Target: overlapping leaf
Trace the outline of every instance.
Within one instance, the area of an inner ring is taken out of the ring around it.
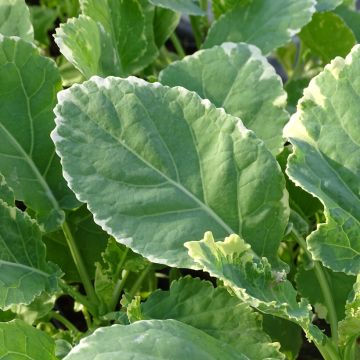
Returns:
[[[0,34],[7,36],[18,36],[25,40],[30,42],[34,40],[34,33],[32,25],[30,19],[30,15],[28,7],[26,5],[25,0],[1,0],[0,5]]]
[[[344,1],[342,0],[317,0],[316,9],[319,11],[329,11],[334,9],[338,6]]]
[[[335,56],[346,56],[354,45],[356,44],[356,39],[354,34],[342,19],[337,15],[331,12],[324,13],[316,13],[309,24],[303,28],[300,34],[300,37],[304,44],[315,54],[319,55],[325,64],[330,62]]]
[[[27,206],[35,211],[39,222],[47,230],[54,230],[63,222],[63,213],[61,208],[69,208],[78,204],[62,178],[60,162],[55,153],[54,147],[49,136],[54,120],[53,108],[56,102],[56,94],[60,87],[60,78],[54,63],[50,60],[39,55],[38,50],[30,44],[18,38],[8,38],[0,35],[0,171],[4,176],[9,186],[14,190],[15,198],[24,201]]]
[[[113,78],[103,79],[97,77],[61,93],[57,110],[57,126],[52,136],[62,161],[66,179],[81,201],[87,202],[96,222],[122,243],[155,262],[178,266],[193,266],[183,246],[184,241],[200,239],[204,231],[210,229],[219,237],[232,233],[241,233],[253,246],[254,250],[276,262],[278,246],[287,222],[288,208],[283,176],[276,162],[263,143],[244,127],[239,119],[226,114],[195,94],[182,88],[170,88],[133,78],[125,80]]]
[[[146,302],[142,303],[137,312],[142,315],[136,320],[151,319],[175,319],[199,329],[219,340],[227,343],[251,359],[284,359],[283,355],[278,350],[279,344],[272,343],[268,335],[262,331],[260,315],[252,310],[249,306],[233,296],[223,287],[214,288],[211,283],[192,278],[186,277],[172,283],[169,291],[158,290],[150,295]]]
[[[206,14],[206,12],[199,7],[193,0],[179,0],[175,1],[171,0],[150,0],[148,1],[154,5],[172,10],[181,13],[189,15],[197,15],[197,16]]]
[[[266,258],[259,259],[255,256],[249,245],[244,242],[239,236],[233,234],[228,237],[222,242],[215,242],[212,233],[207,231],[203,240],[199,241],[188,242],[184,245],[189,249],[189,255],[200,265],[203,270],[208,272],[213,276],[218,278],[223,281],[226,286],[230,287],[239,298],[250,305],[268,314],[281,317],[297,323],[305,329],[309,328],[310,320],[310,307],[306,301],[297,302],[297,293],[290,282],[286,278],[286,273],[273,271]]]
[[[57,360],[55,353],[55,344],[53,339],[45,333],[30,326],[20,320],[16,320],[6,323],[0,322],[0,359],[12,359],[17,360],[17,359],[40,360]]]
[[[13,190],[8,186],[4,177],[0,174],[0,199],[10,205],[14,205],[15,201]]]
[[[95,333],[80,341],[63,360],[79,360],[93,358],[100,360],[112,358],[130,358],[134,360],[170,359],[173,360],[194,359],[201,360],[244,360],[249,359],[230,346],[216,339],[197,329],[174,320],[153,320],[149,321],[140,321],[130,325],[114,325],[110,327],[97,329]]]
[[[291,37],[300,31],[302,27],[310,21],[312,15],[315,11],[315,0],[282,0],[272,1],[254,0],[252,1],[242,1],[215,21],[210,29],[204,44],[204,48],[209,48],[215,45],[219,45],[226,41],[237,42],[244,42],[256,45],[266,54],[290,41]]]
[[[277,154],[282,147],[283,141],[281,132],[290,115],[284,110],[286,104],[286,94],[283,89],[281,80],[267,60],[255,46],[244,44],[225,43],[221,46],[216,46],[210,49],[200,51],[188,57],[181,61],[175,62],[162,71],[159,78],[161,83],[171,86],[182,86],[197,93],[203,98],[207,98],[218,107],[223,107],[227,113],[240,117],[246,127],[254,131],[259,138],[263,140],[273,154]]]
[[[150,5],[147,0],[129,0],[125,1],[105,0],[81,0],[82,14],[77,18],[69,19],[67,23],[62,25],[56,30],[55,40],[64,56],[80,70],[86,78],[95,75],[105,76],[109,75],[124,76],[140,71],[154,60],[158,53],[154,37],[153,24],[155,11],[154,6]]]
[[[321,224],[308,238],[308,245],[314,259],[322,261],[324,265],[334,270],[356,275],[360,270],[360,186],[360,108],[359,104],[360,94],[360,83],[357,75],[360,71],[360,47],[356,46],[345,60],[341,58],[337,58],[319,75],[312,80],[299,104],[297,112],[286,127],[284,133],[290,140],[294,146],[294,154],[289,158],[287,172],[291,179],[298,185],[319,198],[325,206],[326,223]]]
[[[45,255],[45,247],[42,241],[39,226],[26,214],[0,200],[0,309],[7,309],[16,304],[28,304],[32,302],[36,296],[45,291],[51,293],[57,290],[57,279],[60,273],[59,269],[54,265],[46,262]]]

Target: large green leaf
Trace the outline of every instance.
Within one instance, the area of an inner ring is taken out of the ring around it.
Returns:
[[[345,22],[347,25],[353,32],[358,42],[360,41],[360,12],[359,12],[354,9],[352,9],[345,5],[342,5],[337,8],[336,7],[335,13],[341,17]]]
[[[273,154],[277,154],[283,147],[282,130],[289,118],[288,114],[284,109],[286,105],[286,94],[283,89],[280,77],[276,74],[274,69],[256,47],[246,44],[226,43],[221,46],[216,46],[210,49],[200,51],[191,56],[187,56],[184,60],[173,63],[160,73],[160,83],[171,86],[182,86],[197,93],[203,98],[207,98],[218,107],[223,107],[227,113],[241,118],[245,126],[254,131],[257,136],[264,141]]]
[[[95,262],[101,260],[101,252],[105,249],[107,241],[109,237],[107,233],[102,230],[98,225],[94,223],[92,214],[86,208],[86,206],[83,206],[78,209],[67,214],[67,222],[77,246],[81,251],[82,258],[90,276],[94,276],[95,268]],[[45,235],[43,239],[46,245],[47,251],[47,258],[59,265],[63,272],[66,280],[72,282],[81,281],[79,274],[74,262],[63,231],[59,230]]]
[[[153,24],[155,11],[154,6],[150,5],[147,0],[129,0],[125,1],[111,0],[81,0],[82,14],[77,18],[69,19],[67,23],[62,25],[56,30],[55,40],[64,56],[80,70],[86,78],[95,75],[105,76],[109,75],[124,76],[138,72],[151,63],[159,53],[155,42]]]
[[[175,0],[177,1],[171,0],[150,0],[148,1],[154,5],[172,10],[181,13],[189,15],[206,15],[206,12],[199,7],[194,0]]]
[[[284,178],[277,163],[261,141],[250,131],[244,128],[240,120],[215,107],[194,93],[182,88],[170,88],[133,78],[124,79],[94,77],[89,81],[61,92],[56,110],[57,126],[52,135],[62,162],[66,179],[81,201],[87,202],[96,222],[119,241],[154,262],[183,267],[194,265],[183,246],[184,241],[201,239],[204,231],[211,229],[217,237],[225,236],[230,233],[239,233],[250,242],[258,254],[269,256],[274,263],[277,258],[277,249],[288,219],[287,194],[284,189]]]
[[[79,360],[93,358],[100,360],[104,360],[118,358],[118,359],[147,360],[181,360],[185,359],[208,360],[244,360],[249,359],[230,346],[216,339],[197,329],[174,320],[153,320],[149,321],[140,321],[130,325],[114,325],[110,327],[97,329],[95,333],[81,340],[63,360]]]
[[[55,353],[55,344],[53,339],[45,333],[30,326],[20,320],[14,320],[7,323],[0,322],[0,359],[23,360],[25,359],[30,360],[57,360]]]
[[[317,11],[329,11],[334,9],[338,6],[344,1],[342,0],[317,0],[317,2],[316,7]]]
[[[46,230],[54,230],[63,222],[64,216],[61,208],[69,208],[77,204],[74,196],[67,187],[65,182],[62,178],[60,163],[49,135],[54,123],[53,108],[56,102],[56,94],[61,85],[59,74],[53,61],[41,56],[36,48],[30,44],[18,38],[8,38],[0,35],[0,171],[4,176],[8,184],[14,191],[16,199],[24,201],[27,206],[35,211],[39,223],[44,226]]]
[[[303,28],[300,34],[300,37],[304,44],[314,53],[320,56],[324,63],[328,63],[337,56],[346,56],[354,45],[356,44],[356,39],[354,34],[342,19],[337,15],[331,12],[324,13],[316,13],[309,24]]]
[[[150,295],[146,302],[142,303],[139,312],[142,316],[136,320],[151,319],[174,319],[199,329],[219,340],[228,343],[241,353],[254,360],[273,359],[284,359],[283,355],[278,351],[279,344],[271,343],[270,337],[262,331],[261,316],[255,312],[246,304],[241,302],[237,297],[231,296],[227,290],[222,287],[214,288],[211,283],[192,278],[186,277],[172,283],[169,291],[158,290]]]
[[[290,41],[291,37],[300,31],[300,29],[310,21],[312,15],[315,11],[315,0],[280,0],[274,1],[255,0],[251,1],[243,1],[237,6],[231,9],[214,22],[210,29],[204,44],[205,49],[229,41],[250,43],[257,46],[266,54]]]
[[[294,154],[289,157],[287,172],[289,176],[296,184],[320,199],[325,207],[326,223],[320,224],[317,229],[308,238],[308,245],[314,259],[322,261],[324,265],[334,270],[356,275],[360,272],[360,155],[360,144],[359,140],[360,128],[359,118],[360,114],[360,83],[357,75],[360,71],[360,47],[356,46],[345,60],[341,58],[337,58],[328,65],[323,72],[313,79],[304,93],[304,97],[300,100],[297,113],[293,115],[284,132],[294,146]]]
[[[57,281],[60,271],[56,266],[45,261],[45,247],[42,241],[39,226],[26,214],[14,207],[9,206],[0,199],[0,309],[8,309],[15,304],[28,304],[32,302],[37,295],[44,291],[50,293],[52,293],[57,290]]]
[[[34,33],[32,25],[30,19],[30,14],[29,9],[26,5],[25,0],[1,0],[0,5],[0,34],[7,36],[18,36],[25,40],[30,42],[34,40]]]
[[[266,258],[257,258],[252,251],[249,245],[244,242],[239,236],[233,234],[226,238],[221,242],[215,242],[211,232],[206,232],[203,240],[199,241],[188,242],[184,245],[189,249],[189,254],[200,266],[205,271],[209,272],[209,274],[223,281],[225,286],[229,286],[239,298],[243,301],[265,313],[287,319],[297,323],[305,329],[309,327],[311,315],[309,304],[303,298],[300,303],[297,300],[297,293],[290,282],[286,278],[286,272],[273,271]]]

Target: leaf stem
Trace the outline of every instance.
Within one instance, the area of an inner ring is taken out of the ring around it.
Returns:
[[[93,285],[88,274],[82,258],[67,222],[65,221],[62,226],[63,231],[69,248],[75,264],[78,271],[86,292],[90,300],[95,306],[98,302],[98,301]]]
[[[125,270],[124,269],[122,278],[118,280],[114,288],[114,289],[110,306],[111,311],[115,311],[120,295],[125,285],[127,279],[130,273],[128,270]]]
[[[67,329],[75,335],[80,335],[81,333],[71,322],[62,315],[59,313],[55,311],[51,311],[50,313],[51,317],[62,323]]]
[[[181,43],[175,32],[173,32],[170,37],[171,41],[172,42],[175,49],[181,60],[182,59],[186,56],[186,55]]]
[[[325,274],[319,262],[314,260],[314,271],[320,286],[323,296],[324,296],[325,304],[328,310],[329,320],[331,331],[332,340],[336,345],[338,342],[338,330],[337,323],[338,325],[336,310],[335,306],[329,285]],[[293,228],[292,232],[301,248],[305,251],[310,260],[312,260],[312,256],[308,249],[307,250],[307,245],[305,239]]]
[[[196,46],[199,50],[202,44],[202,36],[199,24],[199,20],[197,16],[190,16],[190,21],[193,32],[194,37],[196,45]]]
[[[136,293],[141,285],[144,279],[148,273],[152,266],[152,263],[150,263],[141,273],[134,284],[129,293],[130,297],[133,298]]]

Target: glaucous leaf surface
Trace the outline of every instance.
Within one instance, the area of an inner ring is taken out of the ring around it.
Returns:
[[[29,304],[42,292],[52,293],[57,290],[57,279],[60,274],[58,267],[53,264],[47,262],[45,258],[45,246],[42,241],[39,226],[26,213],[22,212],[16,208],[8,205],[0,199],[0,309],[8,309],[15,304]]]
[[[183,14],[190,15],[198,15],[196,16],[206,15],[206,12],[199,7],[197,3],[193,0],[175,0],[177,1],[171,0],[149,0],[150,3],[157,6],[175,11]]]
[[[57,126],[52,136],[63,164],[64,176],[81,201],[87,202],[96,222],[119,241],[154,262],[182,267],[194,266],[183,245],[185,241],[201,239],[204,231],[211,229],[217,238],[232,233],[239,233],[250,242],[257,254],[268,256],[273,262],[277,262],[277,248],[282,237],[288,218],[287,194],[284,188],[284,178],[277,163],[265,146],[253,133],[245,128],[239,119],[228,115],[194,93],[180,87],[170,88],[158,84],[150,84],[136,78],[123,79],[94,77],[89,81],[62,92],[59,96],[59,104],[56,109]]]
[[[17,36],[25,40],[30,42],[34,40],[34,33],[32,24],[31,24],[29,8],[27,6],[24,0],[1,0],[0,5],[0,34],[7,36]]]
[[[263,53],[267,54],[290,41],[291,37],[299,32],[303,26],[307,24],[311,19],[312,14],[315,12],[315,0],[282,0],[272,1],[254,0],[252,1],[243,1],[229,11],[222,15],[214,22],[209,31],[203,46],[207,48],[222,44],[224,42],[245,42],[255,45],[260,48]]]
[[[1,173],[0,175],[0,199],[7,203],[9,205],[14,205],[15,201],[13,190],[8,186],[5,179]]]
[[[303,42],[312,52],[320,57],[325,64],[329,63],[334,58],[337,56],[346,56],[356,43],[355,35],[342,19],[337,15],[331,12],[324,13],[315,13],[310,23],[304,27],[300,33],[300,37]]]
[[[201,269],[207,272],[211,275],[223,281],[225,286],[227,286],[243,301],[263,312],[272,315],[281,317],[290,320],[299,324],[305,329],[309,326],[311,313],[309,304],[303,298],[300,303],[297,300],[297,294],[290,281],[286,280],[286,272],[273,271],[266,258],[257,258],[249,245],[244,242],[239,236],[232,234],[223,241],[215,242],[211,232],[206,232],[202,241],[194,241],[185,243],[185,247],[188,248],[190,257],[200,265]]]
[[[300,267],[295,278],[298,290],[301,295],[309,300],[309,301],[315,308],[315,312],[320,308],[320,312],[317,313],[320,318],[328,319],[328,312],[326,308],[326,304],[322,291],[313,291],[315,289],[321,288],[313,269],[309,270],[305,270],[304,267]],[[323,270],[332,295],[338,320],[342,320],[345,315],[344,311],[347,298],[352,289],[356,278],[342,273],[338,273],[334,272],[329,269],[324,268]],[[325,310],[323,315],[322,313],[324,309]]]
[[[138,72],[151,63],[159,53],[155,42],[153,26],[155,8],[145,0],[129,0],[125,1],[111,0],[81,0],[82,15],[77,18],[69,19],[67,23],[60,26],[56,31],[55,40],[63,55],[81,71],[86,78],[94,75],[105,76],[109,75],[124,76]]]
[[[249,359],[230,346],[216,339],[197,329],[175,320],[152,320],[148,321],[140,321],[130,325],[114,325],[110,327],[101,328],[97,330],[91,335],[81,340],[63,360],[79,360],[93,358],[100,360],[107,360],[117,358],[130,358],[133,360],[151,360],[155,359],[174,360],[192,359],[203,360],[245,360]]]
[[[344,1],[342,0],[317,0],[316,9],[318,11],[329,11],[334,9],[338,6]]]
[[[49,135],[51,130],[54,126],[54,119],[53,108],[56,102],[56,94],[61,86],[60,77],[53,61],[40,55],[37,49],[32,45],[18,38],[11,38],[0,36],[0,171],[4,176],[8,185],[13,189],[16,200],[21,200],[30,208],[35,211],[38,221],[47,231],[54,230],[61,225],[64,219],[62,208],[70,208],[77,204],[75,197],[67,187],[62,175],[60,163]]]
[[[95,266],[95,262],[101,259],[101,252],[105,249],[109,235],[94,223],[92,214],[87,210],[85,204],[78,209],[67,214],[67,223],[78,247],[81,251],[82,258],[90,276],[94,276]],[[46,245],[48,260],[52,261],[59,265],[64,273],[64,278],[70,282],[75,282],[81,280],[72,257],[71,253],[64,235],[63,230],[45,234],[43,240]]]
[[[152,293],[148,299],[140,305],[138,310],[139,318],[134,320],[161,319],[174,319],[203,331],[209,335],[232,346],[241,353],[254,360],[273,359],[284,359],[283,355],[278,351],[280,344],[272,343],[270,338],[262,329],[261,315],[255,312],[246,304],[240,301],[237,297],[230,295],[226,288],[222,287],[214,288],[211,283],[197,278],[186,277],[172,282],[169,292],[158,290]]]
[[[202,50],[182,60],[173,63],[163,70],[160,74],[159,80],[162,84],[170,86],[181,86],[198,93],[202,98],[210,100],[215,106],[224,108],[227,113],[239,117],[247,128],[253,130],[258,137],[263,140],[270,151],[275,155],[280,152],[283,146],[282,129],[289,119],[289,115],[286,111],[286,94],[283,89],[281,80],[267,60],[255,46],[245,44],[225,43],[220,46],[216,46],[210,49]]]
[[[46,333],[36,329],[20,320],[14,320],[10,322],[0,322],[0,359],[23,360],[23,359],[32,360],[57,360],[55,353],[55,344],[52,338],[46,334]]]
[[[299,186],[320,199],[325,207],[326,223],[322,223],[307,239],[310,252],[315,260],[320,260],[326,266],[335,271],[340,271],[356,275],[360,270],[360,155],[360,108],[359,104],[360,94],[360,81],[357,75],[360,71],[360,47],[356,45],[346,59],[337,58],[325,67],[324,71],[314,78],[310,83],[299,103],[297,113],[293,115],[290,121],[284,130],[284,135],[289,138],[294,147],[294,154],[289,157],[287,171],[290,178]]]

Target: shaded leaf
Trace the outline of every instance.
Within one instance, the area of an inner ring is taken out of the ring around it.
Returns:
[[[33,360],[56,360],[55,353],[55,344],[53,339],[45,333],[36,329],[20,320],[14,320],[7,323],[0,322],[0,357],[4,359],[20,360],[24,359]]]
[[[238,5],[227,12],[214,22],[209,31],[203,46],[207,48],[229,41],[234,42],[244,42],[258,46],[265,55],[290,41],[291,37],[299,32],[303,26],[309,22],[315,10],[315,0],[282,0],[272,1],[254,0],[252,1],[243,1]]]
[[[98,329],[91,335],[81,340],[64,359],[67,360],[77,360],[95,358],[101,360],[112,358],[130,358],[134,360],[169,359],[174,360],[192,359],[203,360],[246,360],[247,358],[225,343],[221,342],[199,330],[190,326],[174,320],[152,320],[150,321],[140,321],[130,325],[114,325],[110,327]]]
[[[281,80],[273,68],[257,48],[251,45],[243,44],[226,43],[221,46],[216,46],[210,49],[199,51],[193,55],[186,57],[183,61],[174,62],[161,72],[159,79],[164,85],[173,86],[182,86],[197,93],[203,98],[207,98],[217,107],[223,107],[227,113],[239,117],[243,122],[245,126],[254,131],[257,136],[264,141],[273,154],[277,154],[283,146],[282,129],[290,117],[284,109],[286,105],[286,94],[283,89]]]
[[[317,11],[329,11],[334,9],[338,6],[344,1],[342,0],[317,0],[317,4],[316,7]]]
[[[61,85],[59,74],[52,60],[41,56],[36,48],[30,44],[18,38],[8,38],[0,35],[0,170],[9,186],[14,190],[15,198],[23,201],[30,208],[35,211],[38,221],[47,231],[54,230],[61,225],[64,219],[62,208],[70,208],[77,205],[75,197],[67,187],[62,175],[60,163],[49,135],[54,123],[53,108],[56,102],[56,94]]]
[[[81,251],[82,258],[89,274],[93,275],[95,271],[95,263],[101,259],[101,252],[104,251],[109,236],[98,225],[94,223],[92,214],[87,209],[85,205],[78,209],[67,214],[67,223],[76,242],[77,246]],[[65,279],[70,282],[81,281],[66,240],[63,231],[62,230],[55,232],[46,234],[43,239],[46,245],[47,251],[47,257],[49,260],[57,263],[65,274]]]
[[[346,275],[342,273],[335,273],[328,269],[324,268],[323,270],[332,295],[338,320],[342,320],[346,316],[344,312],[346,301],[356,279],[354,276]],[[296,276],[297,289],[302,296],[308,299],[311,304],[315,306],[315,312],[319,306],[326,309],[326,304],[322,291],[313,291],[321,287],[313,270],[306,270],[302,267],[300,267]],[[325,317],[327,320],[327,309],[326,311]],[[321,319],[321,314],[318,314]]]
[[[328,63],[337,56],[346,56],[354,45],[356,44],[356,39],[354,34],[342,19],[337,15],[331,12],[314,14],[310,23],[301,30],[300,37],[304,44],[315,54],[319,55],[325,64]]]
[[[53,264],[46,262],[45,255],[45,247],[42,241],[39,227],[27,214],[22,212],[16,208],[8,206],[0,199],[0,305],[0,309],[8,309],[15,304],[30,304],[40,293],[44,291],[50,294],[57,290],[57,280],[60,274],[59,269]]]
[[[34,35],[36,40],[42,44],[49,45],[50,43],[50,38],[48,32],[55,27],[55,21],[58,16],[58,12],[54,9],[49,8],[41,6],[32,6],[28,9],[30,9],[31,21],[34,27]]]
[[[324,71],[312,80],[299,103],[297,112],[285,128],[284,133],[294,146],[294,154],[289,157],[287,172],[290,178],[299,186],[319,198],[325,207],[326,223],[320,224],[317,229],[308,238],[308,245],[314,259],[322,261],[324,265],[335,271],[340,271],[356,275],[360,270],[360,194],[359,190],[360,168],[360,148],[358,135],[360,131],[360,108],[359,104],[360,92],[360,83],[357,75],[360,71],[360,47],[355,46],[347,59],[337,58],[325,67]]]
[[[30,42],[34,40],[34,31],[30,19],[30,14],[29,9],[26,4],[24,0],[1,0],[0,7],[0,34],[7,36],[17,36],[25,40]]]
[[[155,8],[154,25],[154,32],[155,42],[158,48],[161,48],[169,37],[175,30],[180,20],[181,15],[180,14],[167,9],[159,8]]]
[[[172,282],[169,292],[158,290],[152,293],[146,302],[137,305],[139,316],[136,320],[149,319],[174,319],[199,329],[219,340],[227,343],[251,359],[284,359],[278,350],[279,345],[272,343],[268,335],[262,331],[261,316],[255,312],[246,304],[241,302],[237,297],[231,296],[227,290],[222,287],[214,288],[211,283],[187,277]]]
[[[223,110],[217,109],[207,101],[201,100],[198,95],[181,88],[170,88],[133,78],[123,79],[95,77],[89,81],[61,93],[57,110],[57,126],[52,136],[61,157],[67,180],[81,201],[87,202],[96,222],[122,243],[154,262],[182,267],[194,267],[183,246],[184,241],[200,239],[204,230],[211,229],[217,237],[238,231],[250,241],[259,255],[267,255],[272,261],[277,262],[277,249],[288,219],[288,208],[283,176],[275,160],[262,142],[243,126],[239,119],[226,114]]]
[[[342,18],[350,29],[351,29],[355,36],[358,43],[360,40],[360,13],[354,9],[352,9],[348,6],[344,5],[340,5],[342,6],[337,7],[335,11],[334,12]]]

